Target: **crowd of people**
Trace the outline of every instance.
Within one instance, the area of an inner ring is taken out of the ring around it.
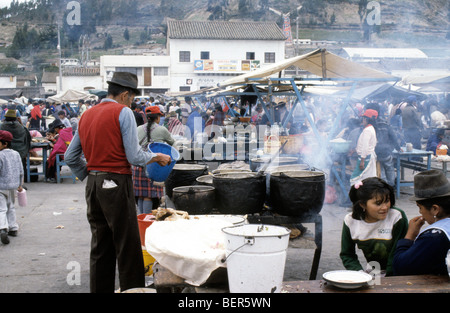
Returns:
[[[354,166],[349,197],[352,203],[352,212],[345,217],[342,233],[341,259],[346,269],[364,270],[355,252],[355,245],[360,248],[368,262],[376,261],[387,275],[432,274],[447,274],[444,259],[449,248],[450,224],[450,184],[442,172],[432,170],[415,175],[414,193],[421,216],[407,222],[405,213],[395,205],[392,151],[410,142],[415,149],[436,149],[445,142],[445,123],[448,119],[449,98],[434,97],[419,101],[414,95],[391,104],[387,101],[351,104],[345,111],[338,129],[331,129],[343,103],[319,97],[305,99],[307,112],[299,105],[294,109],[295,101],[282,99],[269,105],[275,109],[271,115],[258,103],[231,101],[229,105],[203,97],[196,104],[191,97],[166,102],[165,97],[138,97],[137,78],[129,73],[115,73],[108,85],[108,95],[98,101],[80,101],[76,110],[67,104],[52,105],[44,100],[32,101],[26,106],[11,104],[4,107],[1,114],[0,137],[0,231],[2,244],[9,243],[8,237],[18,234],[12,201],[13,191],[22,189],[26,168],[26,155],[31,152],[31,137],[43,136],[50,142],[52,150],[47,161],[46,180],[51,181],[55,174],[55,154],[65,155],[66,161],[74,174],[81,180],[87,179],[86,194],[88,217],[92,232],[91,259],[91,292],[113,292],[116,261],[118,261],[121,290],[144,286],[144,277],[140,242],[135,214],[149,213],[160,204],[163,188],[146,176],[146,165],[153,162],[165,165],[170,163],[170,156],[149,151],[146,146],[154,142],[163,142],[173,146],[178,138],[193,139],[204,131],[208,125],[223,126],[227,115],[249,117],[249,123],[256,125],[284,124],[286,134],[304,134],[310,141],[315,126],[320,136],[327,138],[332,130],[340,137],[353,142],[347,156]],[[13,159],[22,161],[20,169],[13,168],[12,162],[3,161]],[[373,169],[375,160],[380,163],[384,177]],[[430,225],[425,231],[418,231],[425,221]],[[383,228],[383,234],[375,233]]]

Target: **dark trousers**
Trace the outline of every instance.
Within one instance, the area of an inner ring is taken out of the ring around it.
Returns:
[[[118,264],[119,282],[121,291],[133,288],[145,287],[145,274],[142,250],[139,234],[132,180],[132,176],[108,173],[96,175],[90,174],[87,181],[86,188],[87,215],[92,235],[90,261],[90,286],[91,292],[105,293],[114,292],[115,288],[115,281],[116,259]],[[118,186],[110,188],[103,187],[104,181],[111,181]]]

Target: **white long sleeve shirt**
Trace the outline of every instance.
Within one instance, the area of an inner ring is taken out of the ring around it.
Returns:
[[[358,139],[356,149],[357,154],[362,158],[366,158],[367,156],[372,154],[374,152],[377,142],[376,133],[374,128],[372,125],[368,125],[368,126],[364,128]]]

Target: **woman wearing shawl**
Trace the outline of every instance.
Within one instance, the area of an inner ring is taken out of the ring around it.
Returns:
[[[176,107],[171,106],[169,110],[168,117],[165,123],[167,126],[168,131],[173,135],[183,136],[184,134],[184,126],[178,118],[176,110]]]
[[[33,108],[30,113],[29,126],[28,128],[31,130],[40,130],[41,123],[42,119],[41,106],[40,104],[35,104]]]
[[[60,154],[64,155],[73,137],[72,131],[72,127],[65,128],[64,124],[57,118],[54,122],[49,125],[49,129],[54,132],[58,135],[56,140],[55,140],[53,148],[51,153],[47,160],[46,175],[46,181],[56,182],[56,155]]]

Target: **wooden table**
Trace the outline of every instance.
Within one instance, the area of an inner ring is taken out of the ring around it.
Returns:
[[[283,283],[282,291],[289,293],[450,293],[450,278],[447,276],[421,275],[417,275],[413,276],[398,276],[384,277],[380,278],[380,284],[371,286],[362,287],[357,289],[342,289],[334,286],[324,280],[294,281],[288,281]]]
[[[449,172],[447,163],[449,163],[450,161],[450,160],[438,160],[434,159],[436,160],[432,160],[432,166],[433,170],[435,168],[441,170],[446,176],[448,173]]]

